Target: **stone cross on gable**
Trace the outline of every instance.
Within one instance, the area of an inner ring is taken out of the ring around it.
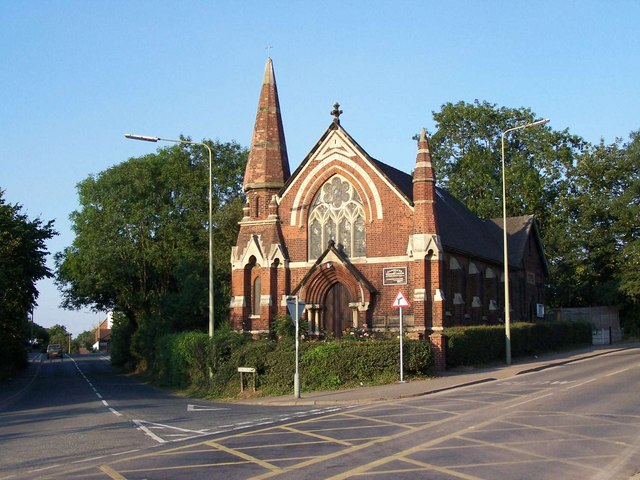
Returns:
[[[334,105],[334,109],[329,113],[334,117],[333,123],[340,124],[340,120],[339,118],[340,116],[343,112],[344,111],[339,109],[340,105],[337,101]]]

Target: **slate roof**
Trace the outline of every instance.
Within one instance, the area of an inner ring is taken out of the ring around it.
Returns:
[[[443,247],[449,250],[467,254],[474,257],[502,264],[503,260],[502,219],[484,220],[473,213],[461,202],[446,190],[436,187],[435,209],[439,233]],[[534,222],[533,216],[523,216],[507,218],[507,228],[509,247],[509,264],[516,266],[521,265],[526,245],[526,241]],[[411,201],[413,201],[413,177],[408,174],[375,159],[369,157],[374,165]]]
[[[548,265],[542,247],[542,243],[538,229],[533,215],[525,215],[527,216],[507,217],[507,224],[509,262],[511,264],[519,264],[524,256],[527,247],[528,237],[532,234],[536,237],[538,246],[545,270],[545,274],[548,274]],[[502,218],[490,220],[498,226],[500,233],[502,233],[502,226],[503,222]]]
[[[439,233],[442,244],[447,250],[466,254],[470,256],[499,264],[503,264],[502,220],[483,220],[469,210],[466,206],[447,191],[436,186],[435,210]],[[285,190],[314,152],[333,129],[339,128],[381,174],[385,177],[413,204],[413,176],[408,174],[370,156],[340,124],[332,123],[307,156],[285,184],[281,192]],[[509,250],[509,263],[513,266],[521,266],[527,237],[535,223],[532,216],[507,218]],[[539,246],[543,245],[538,240]]]

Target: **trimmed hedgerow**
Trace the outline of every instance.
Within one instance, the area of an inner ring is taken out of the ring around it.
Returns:
[[[153,378],[161,385],[196,391],[218,398],[231,398],[240,394],[238,367],[255,367],[257,372],[256,386],[261,393],[267,395],[286,394],[292,392],[295,367],[295,349],[293,340],[285,339],[277,342],[269,339],[254,340],[228,330],[217,332],[212,340],[205,333],[191,332],[167,335],[158,340]],[[397,340],[301,342],[299,346],[301,386],[302,391],[328,390],[363,385],[386,383],[399,378],[399,345]],[[428,374],[434,368],[427,341],[407,340],[404,344],[404,373],[409,376]]]
[[[511,325],[511,351],[514,358],[528,356],[551,351],[555,351],[570,347],[591,344],[592,326],[587,322],[575,322],[555,321],[536,323],[515,323]],[[444,334],[447,339],[447,348],[446,355],[448,367],[452,367],[487,364],[503,361],[505,356],[505,326],[497,325],[495,326],[480,326],[456,327],[445,329]]]
[[[159,339],[156,345],[155,360],[153,375],[154,380],[161,385],[182,388],[192,385],[206,383],[209,371],[210,343],[207,335],[200,332],[184,332],[173,334],[165,335]]]

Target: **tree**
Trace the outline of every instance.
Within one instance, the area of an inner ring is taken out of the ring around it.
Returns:
[[[64,352],[67,352],[69,348],[70,334],[67,330],[65,326],[58,324],[48,328],[47,330],[49,334],[49,343],[54,344],[60,344]]]
[[[63,293],[65,306],[72,309],[87,306],[101,310],[112,309],[123,313],[128,320],[132,355],[139,361],[149,361],[155,339],[161,334],[176,330],[206,328],[208,312],[208,156],[200,145],[183,144],[159,149],[157,153],[130,159],[78,184],[81,209],[71,214],[75,238],[73,244],[56,256],[57,281]],[[213,217],[215,297],[215,318],[225,317],[228,303],[223,286],[229,282],[228,259],[242,209],[242,178],[246,161],[246,151],[235,143],[208,142],[213,152]]]
[[[78,344],[78,348],[84,348],[91,351],[94,344],[96,340],[96,334],[95,330],[88,330],[79,334],[75,339]]]
[[[0,379],[10,376],[26,363],[26,347],[30,336],[29,317],[35,306],[38,295],[36,282],[41,279],[51,277],[52,273],[46,265],[46,257],[48,253],[45,242],[57,234],[53,228],[53,221],[45,222],[39,219],[31,220],[21,212],[22,206],[7,204],[4,198],[4,193],[0,188],[0,333],[3,342],[0,351]]]
[[[640,312],[640,277],[638,267],[640,260],[640,132],[633,132],[626,144],[619,139],[611,144],[592,145],[566,131],[554,131],[548,127],[533,127],[506,135],[506,180],[508,192],[507,215],[534,214],[540,225],[551,274],[548,302],[553,306],[620,305],[625,312]],[[501,217],[501,133],[507,129],[533,121],[537,116],[528,108],[512,109],[476,101],[472,105],[464,102],[444,104],[441,111],[433,113],[438,129],[431,139],[431,149],[440,185],[448,189],[482,218]],[[628,308],[630,303],[636,302],[637,309]]]
[[[49,342],[49,334],[46,328],[34,323],[30,331],[31,336],[34,341],[31,348],[35,348],[44,351],[44,350]]]
[[[443,104],[440,112],[432,112],[438,130],[431,137],[431,149],[439,184],[448,190],[482,218],[497,218],[502,216],[501,187],[501,145],[502,131],[532,122],[538,118],[529,108],[507,108],[476,100],[473,104],[463,102]],[[558,196],[567,170],[586,144],[580,137],[569,134],[567,130],[555,131],[547,126],[538,126],[507,134],[505,138],[506,181],[508,189],[507,215],[514,216],[533,214],[542,226],[548,221],[551,210]]]
[[[626,169],[619,173],[625,177],[626,184],[624,186],[617,204],[618,210],[618,233],[622,246],[620,252],[621,256],[620,261],[619,279],[621,292],[632,302],[640,305],[640,163],[640,131],[630,133],[630,142],[625,145],[625,159]]]
[[[560,287],[557,297],[567,306],[618,305],[640,297],[634,265],[640,261],[637,244],[640,238],[640,160],[637,147],[638,133],[632,135],[632,142],[626,145],[619,139],[609,145],[602,142],[585,150],[567,173],[566,193],[557,204],[557,217],[564,220],[564,229],[558,233],[563,236],[563,250],[566,254],[561,258],[562,268],[558,269],[559,277],[556,284]]]

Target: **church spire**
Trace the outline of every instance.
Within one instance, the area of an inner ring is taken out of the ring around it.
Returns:
[[[413,177],[413,198],[415,209],[415,233],[437,233],[434,204],[436,192],[435,189],[435,177],[429,145],[425,129],[423,128],[420,135],[418,143],[418,149]]]
[[[267,205],[273,194],[277,193],[289,177],[290,173],[277,89],[272,59],[268,58],[265,67],[253,134],[243,184],[244,191],[259,190],[264,192]]]

